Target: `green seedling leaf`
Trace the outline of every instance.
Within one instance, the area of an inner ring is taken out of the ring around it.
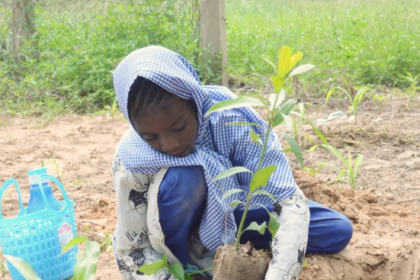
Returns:
[[[289,70],[289,67],[292,55],[292,51],[290,47],[284,46],[280,49],[279,61],[278,64],[279,76],[283,78],[286,76]]]
[[[242,233],[248,230],[254,230],[258,231],[262,236],[264,234],[267,227],[266,222],[265,222],[260,225],[259,226],[256,222],[252,222],[246,229],[244,229]]]
[[[94,280],[95,278],[97,268],[97,264],[99,256],[100,248],[98,243],[94,242],[86,241],[85,244],[84,253],[84,257],[79,264],[79,266],[77,270],[78,273],[73,275],[73,276],[72,280]]]
[[[289,75],[289,77],[291,77],[302,74],[315,68],[315,66],[311,64],[306,64],[302,65],[293,70]]]
[[[324,135],[310,122],[308,122],[314,131],[320,139],[324,144],[325,145],[329,145],[329,144]]]
[[[289,131],[293,132],[294,123],[293,119],[289,116],[281,113],[284,121],[284,123],[289,130]]]
[[[255,134],[255,133],[251,128],[250,130],[250,136],[254,143],[258,144],[256,145],[260,144],[261,140],[261,136],[259,134]]]
[[[185,274],[185,280],[193,280],[195,279],[191,276],[187,274]]]
[[[90,240],[85,236],[76,236],[66,244],[66,245],[62,250],[61,254],[63,254],[69,250],[74,246],[87,241]]]
[[[284,89],[282,89],[281,88],[280,93],[276,94],[277,93],[271,94],[269,95],[269,99],[270,105],[273,110],[279,107],[283,102],[286,96],[286,93]]]
[[[357,91],[355,95],[354,100],[355,100],[357,105],[361,102],[364,96],[364,94],[370,90],[369,87],[363,87]]]
[[[231,202],[230,206],[234,208],[238,205],[244,202],[240,201],[241,200],[235,200]]]
[[[360,167],[363,163],[364,156],[360,154],[356,157],[356,158],[354,162],[354,167],[353,174],[354,172],[354,176],[355,178],[357,174]]]
[[[268,59],[263,57],[263,59],[269,63],[273,68],[274,72],[277,72],[277,69],[273,62]]]
[[[283,122],[284,121],[282,113],[278,112],[277,112],[274,117],[273,122],[272,124],[273,128],[277,126]]]
[[[253,194],[252,196],[261,195],[265,195],[270,197],[273,201],[274,202],[276,202],[277,201],[274,195],[264,190],[263,190],[259,189],[261,190],[256,190]]]
[[[333,93],[340,91],[347,95],[347,96],[351,102],[352,103],[353,103],[353,99],[350,93],[345,89],[341,87],[335,87],[331,89],[327,94],[325,103],[327,104],[329,100],[329,99]]]
[[[257,171],[254,175],[250,183],[250,192],[252,193],[258,189],[260,187],[266,186],[268,182],[270,178],[270,177],[275,170],[277,166],[275,165],[273,165]]]
[[[15,257],[8,255],[4,255],[4,256],[8,262],[9,261],[22,275],[26,280],[42,280],[37,275],[33,268],[24,260],[20,258]]]
[[[270,219],[267,227],[272,236],[273,238],[280,227],[280,224],[275,216],[271,213],[269,213],[270,217]]]
[[[345,165],[347,169],[351,169],[351,166],[349,166],[349,162],[346,159],[341,153],[341,152],[334,147],[330,145],[324,145],[324,147],[325,147],[333,153],[337,158],[341,160],[341,162]]]
[[[294,154],[301,168],[301,170],[304,166],[303,158],[300,146],[299,145],[294,138],[285,133],[282,134],[282,135],[285,140],[286,140]]]
[[[289,115],[292,110],[295,106],[296,105],[296,101],[291,99],[289,100],[288,100],[281,106],[279,110],[282,114],[287,115]]]
[[[285,80],[283,77],[275,76],[274,75],[271,79],[273,84],[274,91],[277,93],[283,88]]]
[[[312,146],[312,147],[308,149],[308,152],[312,152],[316,150],[317,148],[321,146],[322,145],[316,145]]]
[[[261,128],[261,126],[255,123],[247,122],[235,122],[233,123],[227,123],[224,125],[245,125],[256,126]]]
[[[300,61],[303,56],[303,52],[299,52],[295,54],[291,57],[289,67],[288,72],[290,72],[296,64]],[[289,77],[291,77],[290,74]]]
[[[245,192],[244,190],[240,189],[233,189],[226,191],[222,196],[222,200],[224,200],[230,196],[237,193],[244,192]]]
[[[244,167],[240,167],[240,166],[238,167],[234,167],[226,170],[216,176],[213,180],[214,181],[220,180],[231,176],[237,174],[237,173],[246,172],[252,173],[253,172]]]
[[[212,106],[206,113],[205,116],[207,116],[214,112],[243,107],[263,107],[266,105],[258,99],[252,97],[246,96],[239,96],[238,98],[221,101]]]
[[[151,264],[147,264],[140,267],[138,270],[143,273],[149,276],[153,275],[155,273],[161,269],[165,268],[167,263],[162,260],[159,261],[157,261]]]
[[[181,265],[177,263],[177,264],[172,265],[168,267],[169,272],[179,280],[185,280],[185,275],[183,267]]]

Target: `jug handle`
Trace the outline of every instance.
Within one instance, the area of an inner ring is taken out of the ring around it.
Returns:
[[[24,209],[21,197],[20,189],[18,183],[14,178],[10,178],[4,183],[0,189],[0,220],[3,219],[5,219],[2,214],[1,207],[2,197],[6,189],[11,185],[15,185],[18,194],[20,210],[17,216],[21,215],[24,210]]]
[[[40,188],[43,199],[46,206],[46,209],[51,209],[49,203],[47,203],[47,199],[41,183],[42,182],[46,179],[51,181],[55,183],[57,185],[61,192],[66,203],[70,201],[64,188],[60,181],[55,177],[51,175],[47,174],[43,174],[38,177],[39,187]]]

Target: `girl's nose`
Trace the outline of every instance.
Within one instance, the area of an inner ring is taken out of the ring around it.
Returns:
[[[161,143],[162,151],[167,154],[171,155],[175,155],[182,152],[183,151],[179,151],[181,145],[179,141],[175,138],[171,137],[167,137],[163,138]]]

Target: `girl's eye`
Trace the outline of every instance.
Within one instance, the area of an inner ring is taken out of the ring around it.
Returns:
[[[180,128],[172,129],[173,132],[179,132],[185,129],[186,125],[186,123],[184,123]]]

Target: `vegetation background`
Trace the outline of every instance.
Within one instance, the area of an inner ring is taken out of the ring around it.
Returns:
[[[36,31],[34,36],[20,46],[18,55],[20,62],[16,62],[16,53],[10,47],[12,11],[4,0],[0,0],[0,105],[3,112],[18,115],[58,114],[63,112],[92,113],[111,108],[115,100],[112,85],[112,71],[121,59],[135,49],[152,44],[162,45],[184,55],[196,68],[203,83],[214,83],[219,78],[202,58],[199,43],[198,8],[196,0],[172,0],[168,1],[152,0],[137,1],[133,0],[93,0],[85,1],[41,0],[29,8],[34,9]],[[280,46],[285,45],[305,53],[305,63],[311,63],[317,66],[316,70],[301,78],[300,82],[307,93],[313,96],[325,95],[334,86],[354,86],[367,85],[376,89],[405,88],[414,84],[404,77],[408,71],[414,75],[420,74],[420,16],[420,0],[263,0],[226,0],[226,10],[229,68],[232,89],[245,88],[247,92],[259,93],[269,91],[269,78],[274,70],[263,58],[276,58]]]

